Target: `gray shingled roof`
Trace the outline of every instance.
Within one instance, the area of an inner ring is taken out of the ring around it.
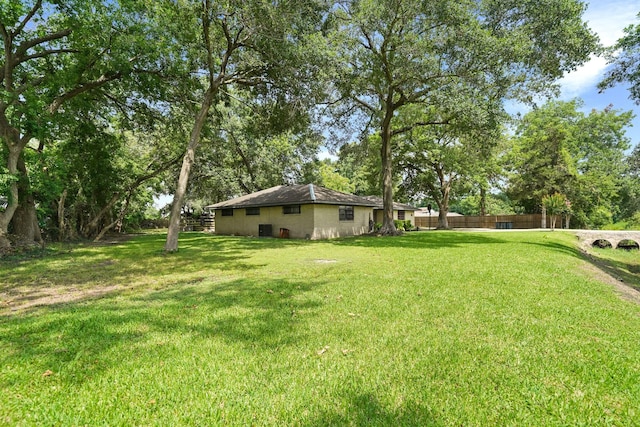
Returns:
[[[419,209],[410,205],[396,202],[393,202],[393,210],[403,210],[418,211]],[[383,209],[383,198],[376,196],[363,196],[368,200],[376,204],[375,207],[377,209]]]
[[[306,185],[283,185],[274,187],[208,206],[206,207],[214,209],[233,208],[262,207],[290,205],[301,204],[323,204],[363,206],[374,207],[378,204],[363,197],[344,193],[311,184]]]

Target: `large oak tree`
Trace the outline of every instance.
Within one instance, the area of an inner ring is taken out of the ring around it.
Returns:
[[[57,132],[63,122],[78,122],[86,111],[80,103],[74,106],[72,102],[83,97],[90,103],[109,102],[119,97],[125,105],[129,99],[154,87],[149,78],[163,67],[157,33],[153,34],[144,16],[144,3],[135,1],[105,2],[94,0],[71,0],[63,2],[39,0],[32,0],[3,2],[0,12],[0,85],[0,139],[2,143],[1,157],[5,163],[6,191],[8,195],[5,209],[0,212],[0,248],[10,245],[7,234],[10,222],[18,236],[28,243],[39,239],[39,231],[35,212],[35,202],[30,187],[28,166],[25,162],[24,152],[29,146],[42,153],[48,142],[60,136]]]
[[[314,0],[268,2],[256,0],[195,1],[182,0],[177,2],[170,1],[158,2],[156,9],[166,20],[170,42],[182,48],[178,56],[191,67],[188,71],[199,80],[200,84],[196,91],[197,99],[185,94],[186,98],[195,101],[197,106],[193,113],[193,123],[189,134],[182,165],[174,195],[165,250],[171,252],[178,250],[178,242],[180,215],[187,191],[190,172],[196,157],[196,151],[206,126],[212,124],[210,114],[213,105],[233,86],[251,88],[257,96],[278,96],[301,105],[313,99],[309,89],[316,80],[313,75],[315,61],[312,52],[314,44],[312,38],[326,13],[326,3]]]
[[[586,6],[578,0],[440,0],[424,1],[402,0],[354,0],[337,2],[334,22],[336,30],[333,37],[339,58],[345,58],[337,75],[336,90],[344,105],[342,112],[359,110],[370,127],[375,129],[382,143],[381,148],[384,212],[383,234],[396,233],[392,215],[394,138],[417,127],[449,125],[460,116],[463,109],[485,104],[476,100],[487,92],[524,100],[549,90],[559,77],[586,61],[596,46],[596,37],[581,19]],[[417,114],[414,121],[398,119],[406,108],[423,108],[422,114]]]

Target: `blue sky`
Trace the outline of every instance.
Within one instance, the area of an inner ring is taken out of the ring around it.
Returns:
[[[629,93],[626,85],[619,85],[600,94],[596,86],[598,82],[602,80],[607,67],[606,59],[594,57],[589,63],[561,79],[562,91],[560,98],[566,100],[580,97],[584,102],[585,112],[595,108],[601,110],[612,104],[615,109],[626,111],[632,110],[636,116],[633,122],[633,127],[627,129],[627,136],[631,137],[632,146],[640,143],[640,106],[629,99]],[[606,46],[612,46],[624,34],[623,29],[632,24],[640,23],[637,16],[640,11],[640,0],[592,0],[584,17],[588,24],[599,36],[602,44]]]

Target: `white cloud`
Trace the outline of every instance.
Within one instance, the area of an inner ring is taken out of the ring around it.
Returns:
[[[619,0],[617,1],[595,1],[589,5],[584,17],[590,27],[598,34],[603,45],[608,46],[613,45],[623,34],[623,29],[629,25],[636,23],[636,17],[640,10],[640,5],[634,0]]]
[[[626,0],[616,1],[595,1],[590,5],[584,17],[588,24],[599,36],[602,44],[606,46],[613,45],[624,34],[623,29],[627,26],[638,22],[636,18],[640,8],[636,1]],[[560,81],[563,99],[576,97],[587,90],[592,90],[602,77],[607,66],[607,62],[604,58],[593,56],[589,62],[568,74]]]
[[[562,98],[567,99],[577,97],[586,90],[593,89],[601,79],[604,72],[607,66],[607,62],[604,58],[593,56],[590,61],[576,70],[568,74],[559,81],[562,89]]]

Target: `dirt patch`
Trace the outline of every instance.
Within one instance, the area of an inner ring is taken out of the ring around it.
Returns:
[[[632,284],[627,282],[620,276],[616,273],[615,269],[605,262],[592,255],[587,251],[582,251],[587,261],[583,266],[583,270],[592,277],[613,287],[621,298],[635,303],[640,304],[640,291]]]
[[[112,285],[96,286],[87,289],[51,287],[40,287],[36,290],[22,291],[18,290],[10,293],[0,293],[0,316],[12,313],[27,311],[40,306],[49,306],[75,302],[91,299],[98,298],[102,296],[122,289],[122,286]]]

